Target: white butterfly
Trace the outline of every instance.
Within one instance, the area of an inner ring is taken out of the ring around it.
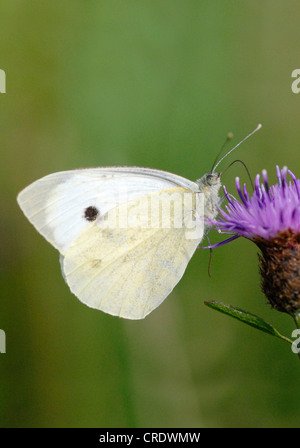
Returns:
[[[130,319],[142,319],[157,307],[171,292],[182,276],[192,256],[203,237],[205,219],[216,217],[219,203],[218,193],[221,186],[220,176],[214,171],[220,162],[242,142],[232,149],[206,174],[195,182],[171,173],[153,169],[134,167],[102,167],[60,172],[43,177],[21,191],[17,199],[24,214],[35,227],[60,253],[62,274],[71,291],[85,304],[110,314]],[[247,138],[259,129],[259,125]]]
[[[61,267],[64,278],[73,293],[85,304],[110,314],[130,319],[142,319],[160,304],[171,292],[182,276],[190,259],[203,237],[204,218],[212,218],[217,214],[218,194],[221,183],[218,173],[208,173],[194,183],[180,176],[159,170],[135,167],[102,167],[60,172],[48,175],[26,187],[18,196],[17,200],[24,214],[35,227],[61,253]],[[162,204],[163,199],[169,206],[167,214],[162,213],[161,205],[153,223],[155,211],[153,204]],[[202,223],[195,234],[192,227],[195,222]]]

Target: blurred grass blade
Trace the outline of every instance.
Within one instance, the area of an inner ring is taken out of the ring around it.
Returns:
[[[224,304],[220,302],[212,301],[205,301],[204,303],[211,308],[226,314],[243,322],[251,326],[269,334],[278,337],[287,342],[292,344],[291,340],[285,336],[281,335],[274,327],[265,321],[261,318],[252,313],[243,310],[239,308]]]

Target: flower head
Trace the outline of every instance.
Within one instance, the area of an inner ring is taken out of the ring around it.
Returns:
[[[255,181],[255,188],[252,196],[249,195],[245,184],[242,191],[240,185],[239,178],[236,178],[236,186],[241,202],[230,197],[224,187],[225,194],[228,200],[228,205],[224,208],[227,210],[220,210],[221,217],[213,223],[221,230],[251,239],[259,237],[268,240],[272,239],[281,232],[289,229],[291,232],[300,233],[300,180],[296,178],[294,174],[285,167],[281,171],[277,168],[278,184],[269,187],[267,173],[264,169],[262,175],[264,183],[260,185],[260,174],[257,175]],[[292,181],[287,182],[287,173],[290,174]]]
[[[224,210],[220,210],[220,217],[212,222],[221,232],[233,233],[235,238],[240,236],[250,239],[260,248],[262,255],[259,256],[263,291],[273,307],[278,310],[294,315],[300,312],[300,180],[286,167],[281,170],[276,166],[278,183],[269,187],[267,173],[264,169],[261,175],[264,183],[260,184],[260,175],[256,175],[254,193],[250,196],[245,185],[241,188],[238,177],[235,182],[240,201],[229,195],[224,187],[224,191],[228,202]],[[289,173],[291,180],[286,180]]]

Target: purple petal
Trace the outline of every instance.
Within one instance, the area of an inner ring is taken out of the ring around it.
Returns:
[[[300,234],[300,180],[290,171],[285,167],[281,171],[278,166],[276,168],[278,183],[269,187],[267,172],[263,169],[262,174],[263,183],[261,186],[259,173],[255,179],[255,190],[250,197],[244,184],[242,192],[240,185],[239,178],[236,178],[236,187],[240,200],[232,199],[224,187],[225,194],[228,200],[228,204],[225,208],[220,210],[221,217],[213,221],[213,224],[221,230],[219,231],[231,232],[238,236],[242,236],[252,239],[256,236],[260,236],[266,239],[271,239],[281,231],[289,229]],[[288,182],[287,177],[288,173],[292,180]]]

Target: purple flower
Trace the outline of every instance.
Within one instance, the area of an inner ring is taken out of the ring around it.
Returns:
[[[273,238],[279,233],[288,229],[295,233],[300,232],[300,180],[296,178],[294,174],[286,168],[281,170],[277,167],[278,184],[269,187],[266,169],[262,171],[262,175],[264,183],[260,186],[260,174],[257,175],[255,181],[255,189],[252,196],[249,195],[245,184],[242,191],[240,185],[239,178],[236,178],[236,186],[241,202],[231,198],[224,187],[224,190],[228,203],[224,210],[220,210],[220,218],[213,223],[222,231],[231,233],[251,239],[258,237],[269,240]],[[292,181],[287,182],[287,173],[290,174]]]
[[[236,186],[240,201],[234,198],[223,188],[228,202],[225,208],[220,210],[220,217],[211,223],[220,231],[234,234],[228,241],[242,236],[251,240],[262,250],[259,257],[263,291],[273,307],[277,310],[291,314],[295,318],[296,314],[300,315],[300,180],[286,167],[281,170],[276,166],[278,183],[270,187],[265,169],[262,174],[263,183],[260,185],[260,175],[256,175],[254,192],[251,196],[244,185],[242,189],[238,178],[236,180]],[[286,179],[289,173],[290,180]]]

